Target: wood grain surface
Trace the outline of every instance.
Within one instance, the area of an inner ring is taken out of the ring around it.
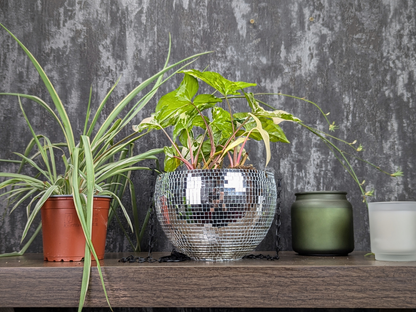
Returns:
[[[277,261],[257,260],[243,260],[234,262],[216,263],[190,261],[179,263],[119,263],[118,259],[128,254],[118,253],[108,254],[102,262],[103,272],[112,307],[241,307],[344,308],[416,308],[416,262],[387,262],[375,261],[373,257],[364,257],[365,252],[356,252],[347,257],[311,257],[299,256],[292,252],[281,252],[281,259]],[[41,254],[30,254],[25,256],[0,260],[0,307],[77,307],[81,281],[82,263],[44,262]],[[97,270],[93,268],[90,288],[86,301],[86,307],[105,307],[106,303],[98,277]],[[155,258],[167,254],[154,254]]]

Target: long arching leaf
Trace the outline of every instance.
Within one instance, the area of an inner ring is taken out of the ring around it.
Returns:
[[[27,175],[14,173],[0,172],[0,177],[3,177],[12,179],[24,182],[26,182],[31,185],[34,186],[39,187],[37,188],[41,189],[44,187],[44,183],[40,180],[39,180]],[[13,181],[7,180],[1,183],[0,184],[0,189],[9,185],[13,183]]]
[[[47,168],[49,175],[49,180],[53,180],[51,169],[49,162],[48,156],[47,155],[43,148],[43,147],[38,139],[38,137],[34,131],[28,119],[24,110],[19,96],[19,104],[24,117],[29,128],[32,134],[32,136],[35,141],[42,156],[42,158]]]
[[[27,48],[18,40],[16,36],[9,31],[4,25],[0,23],[0,26],[4,28],[14,39],[24,51],[31,61],[38,72],[48,91],[53,101],[61,119],[64,126],[66,136],[70,152],[75,147],[75,143],[72,129],[71,124],[68,117],[64,107],[58,95],[49,79],[43,69],[35,58]]]
[[[92,216],[93,199],[95,182],[92,153],[89,139],[86,135],[81,137],[86,162],[87,184],[87,193],[86,214],[83,213],[83,207],[79,191],[80,187],[78,177],[76,173],[79,171],[79,156],[80,148],[74,148],[73,166],[74,170],[73,179],[73,196],[76,209],[86,241],[86,245],[84,259],[84,267],[81,287],[80,300],[78,308],[78,311],[81,312],[84,304],[86,295],[88,288],[91,270],[91,253],[92,253],[96,261],[97,268],[108,305],[111,308],[104,282],[100,264],[91,240],[92,228],[92,222],[93,214]]]
[[[51,186],[51,187],[44,191],[43,195],[42,196],[39,200],[29,217],[25,226],[22,237],[21,241],[22,243],[27,234],[29,229],[33,223],[34,219],[40,210],[43,205],[46,201],[53,193],[57,188],[57,186]]]
[[[66,136],[66,132],[60,120],[53,110],[49,107],[50,106],[43,101],[43,100],[36,96],[18,93],[0,93],[0,97],[2,95],[15,96],[23,98],[26,98],[35,102],[39,104],[44,108],[46,109],[49,114],[51,114],[58,123],[62,130],[64,135]]]
[[[99,106],[95,114],[92,122],[91,123],[87,133],[87,136],[91,136],[93,130],[97,122],[101,112],[105,105],[109,97],[119,82],[120,80],[120,78],[118,78],[118,80],[116,82],[107,94]]]
[[[196,54],[186,58],[176,63],[165,68],[143,82],[129,93],[114,109],[107,118],[102,125],[98,131],[91,145],[94,146],[97,140],[99,140],[101,136],[105,134],[106,131],[110,126],[114,120],[118,117],[120,113],[131,100],[140,92],[160,76],[162,75],[171,69],[187,61],[206,54],[210,53],[212,52],[204,52],[202,53]]]
[[[0,254],[0,257],[7,257],[18,256],[22,256],[26,251],[33,241],[36,238],[40,231],[42,227],[42,224],[40,223],[37,228],[33,235],[31,237],[19,252],[15,252],[9,253]]]
[[[270,145],[270,141],[268,132],[263,129],[261,122],[257,117],[250,113],[249,114],[255,121],[257,125],[254,129],[258,131],[261,135],[265,145],[266,153],[266,160],[265,167],[267,167],[267,165],[269,162],[271,158],[271,152]]]

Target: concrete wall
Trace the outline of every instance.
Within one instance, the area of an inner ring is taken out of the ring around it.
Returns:
[[[172,35],[172,60],[176,61],[194,53],[211,50],[216,52],[200,58],[193,66],[202,70],[206,66],[230,79],[258,83],[258,91],[292,94],[317,102],[341,128],[334,133],[349,142],[356,140],[364,146],[362,157],[394,173],[399,166],[405,174],[403,178],[393,179],[358,161],[353,161],[359,180],[366,180],[365,190],[375,189],[374,200],[416,200],[415,183],[416,121],[415,80],[416,58],[416,7],[413,0],[393,1],[334,1],[216,0],[194,1],[187,0],[157,1],[77,1],[73,0],[37,1],[14,1],[0,0],[0,22],[10,29],[30,50],[46,71],[65,105],[76,132],[81,133],[91,85],[94,110],[120,75],[121,80],[108,105],[105,114],[136,85],[163,67],[168,45],[168,34]],[[345,190],[354,208],[354,219],[356,250],[369,250],[368,215],[358,187],[321,141],[296,125],[287,123],[283,127],[291,144],[273,144],[270,167],[283,178],[282,209],[282,244],[284,250],[291,250],[290,208],[295,192],[317,190]],[[50,98],[32,65],[20,48],[4,30],[0,30],[0,91],[21,92],[36,95],[51,103]],[[18,159],[12,152],[22,152],[31,137],[15,98],[0,97],[0,159]],[[324,120],[312,105],[288,98],[271,96],[264,99],[275,107],[292,112],[306,123],[323,130],[327,130]],[[0,252],[8,252],[18,248],[25,220],[24,208],[0,220]],[[63,140],[54,121],[40,108],[25,100],[24,106],[36,131],[49,136],[55,142]],[[110,224],[107,251],[128,251],[130,247],[116,224]],[[139,171],[134,178],[143,210],[147,208],[151,175]],[[168,143],[156,132],[137,143],[137,153]],[[263,145],[250,144],[251,161],[261,167],[265,157]],[[170,244],[157,226],[155,249],[170,250]],[[136,118],[134,125],[153,111],[155,99]],[[274,238],[270,233],[259,249],[273,249]],[[42,252],[40,236],[30,248],[29,252]],[[15,165],[0,163],[0,171],[15,171]],[[161,88],[166,91],[178,83],[179,77]],[[6,206],[3,200],[0,204],[0,214]],[[147,236],[142,249],[147,249]]]

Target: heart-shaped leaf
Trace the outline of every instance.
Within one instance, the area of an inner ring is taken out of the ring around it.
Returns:
[[[236,91],[253,86],[257,85],[253,83],[241,82],[234,82],[227,79],[215,72],[211,72],[207,71],[203,72],[193,69],[188,70],[184,70],[180,72],[190,75],[203,81],[218,91],[225,96],[232,95],[236,95],[240,94]]]

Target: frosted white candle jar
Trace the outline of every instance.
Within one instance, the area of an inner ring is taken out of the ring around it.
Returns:
[[[398,201],[396,202],[376,202],[368,204],[369,212],[371,250],[375,255],[375,260],[394,261],[416,261],[416,202],[410,201]]]

